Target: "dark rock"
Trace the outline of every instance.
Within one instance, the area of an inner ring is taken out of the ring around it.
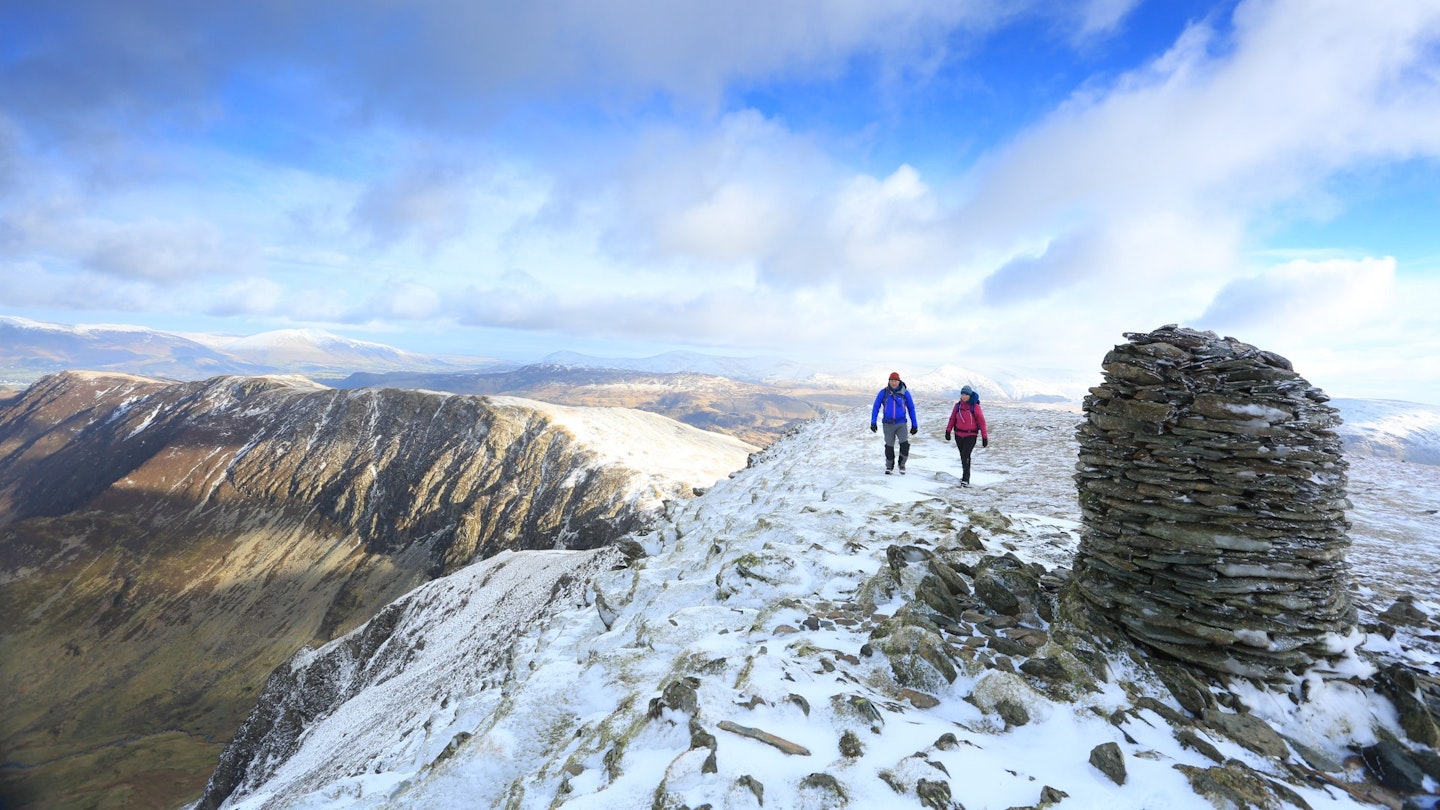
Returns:
[[[1406,793],[1416,793],[1424,790],[1424,773],[1409,752],[1396,740],[1382,740],[1378,743],[1362,749],[1360,753],[1365,764],[1381,785]]]
[[[810,713],[810,705],[805,697],[794,693],[787,695],[786,700],[800,708],[804,714],[808,717]]]
[[[995,708],[1008,727],[1014,727],[1023,726],[1029,723],[1031,719],[1030,715],[1024,704],[1013,700],[1003,698],[996,701]]]
[[[1193,729],[1184,728],[1176,731],[1175,736],[1183,747],[1197,752],[1216,763],[1223,763],[1225,758],[1216,747],[1199,736]]]
[[[1400,597],[1397,601],[1384,611],[1378,614],[1377,618],[1393,626],[1425,627],[1430,623],[1431,619],[1428,615],[1414,606],[1413,601],[1413,596],[1407,594]]]
[[[1440,731],[1430,710],[1422,696],[1416,673],[1403,663],[1395,662],[1384,667],[1375,679],[1376,689],[1394,704],[1402,727],[1411,740],[1435,748],[1440,748]]]
[[[1041,592],[1038,575],[1012,554],[1001,556],[988,556],[975,567],[974,590],[976,597],[992,610],[1005,616],[1030,617],[1037,616],[1036,604]]]
[[[616,540],[613,544],[621,553],[627,561],[631,561],[648,556],[643,546],[631,537],[627,536]]]
[[[1185,668],[1163,661],[1153,661],[1151,669],[1185,710],[1197,717],[1201,716],[1216,705],[1214,696],[1206,684]]]
[[[1205,712],[1202,717],[1205,724],[1248,749],[1263,756],[1281,760],[1288,758],[1289,750],[1283,738],[1264,720],[1249,714],[1234,714],[1212,709]]]
[[[1000,635],[988,638],[987,646],[1000,654],[1022,658],[1031,654],[1034,650],[1029,646]]]
[[[919,779],[916,785],[916,794],[922,806],[934,810],[952,810],[953,806],[950,785],[947,781]]]
[[[955,598],[968,597],[971,593],[971,589],[962,576],[951,566],[938,560],[933,560],[928,563],[929,571],[944,583],[951,597]]]
[[[1149,696],[1141,696],[1135,702],[1136,709],[1146,709],[1154,712],[1162,717],[1171,725],[1178,728],[1182,728],[1190,725],[1190,719],[1161,702]]]
[[[929,630],[912,622],[903,625],[879,641],[879,646],[888,658],[896,680],[900,685],[926,691],[939,692],[959,675],[945,650],[945,645],[937,630]]]
[[[924,709],[933,708],[940,705],[940,700],[934,696],[908,688],[902,688],[899,692],[899,696],[903,698],[917,708]]]
[[[839,742],[839,749],[842,756],[850,759],[854,759],[863,755],[864,748],[858,736],[852,730],[846,730],[841,736]]]
[[[1059,661],[1053,658],[1045,657],[1031,658],[1021,663],[1018,668],[1020,672],[1044,680],[1054,682],[1069,681],[1069,675]]]
[[[698,706],[697,690],[699,686],[699,680],[692,677],[685,677],[671,682],[665,686],[660,697],[651,700],[648,713],[652,719],[660,717],[662,708],[666,708],[687,714],[694,715]]]
[[[1050,807],[1069,797],[1068,793],[1047,785],[1041,788],[1040,800],[1037,807],[1042,809]]]
[[[960,533],[957,538],[957,545],[962,549],[972,551],[985,551],[985,545],[974,528],[970,526],[966,526]]]
[[[1117,743],[1109,742],[1097,746],[1090,751],[1089,760],[1090,764],[1102,772],[1117,785],[1125,785],[1127,774],[1123,755]]]
[[[736,783],[737,786],[748,790],[753,794],[759,804],[763,807],[765,790],[763,784],[758,780],[748,774],[740,776]]]
[[[1292,807],[1310,810],[1310,806],[1299,794],[1279,783],[1266,778],[1238,760],[1232,759],[1219,766],[1204,768],[1180,764],[1173,766],[1186,776],[1195,792],[1209,799],[1218,806],[1269,808]]]
[[[800,781],[799,786],[802,793],[808,790],[820,793],[824,798],[821,802],[826,806],[840,806],[848,803],[848,795],[835,777],[824,773],[812,773]]]

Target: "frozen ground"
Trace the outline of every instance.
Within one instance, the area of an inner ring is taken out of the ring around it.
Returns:
[[[553,577],[554,556],[505,555],[412,592],[390,643],[407,643],[402,667],[309,727],[291,760],[233,796],[228,807],[599,808],[643,807],[814,808],[842,806],[865,808],[924,807],[916,792],[943,781],[954,802],[970,810],[1032,806],[1061,790],[1061,808],[1212,808],[1192,790],[1181,769],[1214,766],[1151,710],[1135,710],[1137,694],[1177,707],[1167,691],[1121,656],[1098,691],[1063,702],[1039,694],[1016,675],[977,664],[914,694],[902,690],[886,656],[868,651],[873,624],[903,606],[897,598],[856,617],[854,603],[885,574],[892,547],[951,548],[960,530],[975,528],[986,546],[970,560],[1009,551],[1050,568],[1069,565],[1079,538],[1073,472],[1075,409],[990,405],[991,445],[976,452],[972,489],[958,488],[959,454],[941,435],[949,403],[923,403],[907,475],[884,476],[881,439],[868,431],[868,411],[832,414],[807,424],[638,541],[649,555],[597,577],[583,604],[557,605],[553,614],[509,627],[493,608],[504,596],[482,585],[500,565],[512,582],[525,565]],[[1375,459],[1353,459],[1354,579],[1364,620],[1407,591],[1432,618],[1440,609],[1433,590],[1440,556],[1436,527],[1440,469]],[[1344,762],[1350,743],[1373,744],[1378,730],[1397,728],[1390,705],[1340,679],[1312,679],[1306,702],[1259,690],[1242,696],[1250,711],[1293,740]],[[1346,789],[1307,782],[1225,737],[1201,732],[1218,753],[1288,785],[1314,810],[1358,806]],[[1440,675],[1440,645],[1403,631],[1390,641],[1372,637],[1374,648]],[[1094,747],[1116,743],[1129,772],[1123,787],[1102,774],[1087,758]],[[734,729],[757,729],[804,748],[789,754]],[[999,721],[995,708],[1002,699],[1025,705],[1027,722]],[[503,655],[475,656],[498,638],[514,639]],[[1348,767],[1332,775],[1338,783],[1360,778]],[[1349,671],[1365,675],[1365,664],[1356,658]]]

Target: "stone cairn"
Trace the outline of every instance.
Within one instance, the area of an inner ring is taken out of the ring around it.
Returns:
[[[1072,615],[1122,632],[1136,642],[1207,670],[1273,681],[1282,680],[1336,654],[1357,619],[1347,591],[1346,466],[1334,428],[1341,420],[1325,394],[1295,373],[1287,359],[1228,337],[1169,325],[1147,334],[1132,333],[1103,360],[1104,382],[1090,390],[1083,407],[1088,418],[1076,429],[1080,447],[1076,478],[1084,526],[1067,601]]]

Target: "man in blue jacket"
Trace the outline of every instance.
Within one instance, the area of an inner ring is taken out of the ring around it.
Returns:
[[[880,419],[884,426],[886,474],[891,474],[896,465],[895,444],[898,438],[899,445],[898,470],[904,475],[910,444],[905,434],[908,413],[909,435],[918,433],[918,423],[913,398],[897,372],[891,372],[886,388],[878,392],[872,408],[870,428],[873,433],[877,431],[877,417],[884,416]]]

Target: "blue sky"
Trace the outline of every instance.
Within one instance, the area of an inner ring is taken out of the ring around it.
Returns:
[[[557,0],[526,5],[450,0],[196,3],[179,0],[21,0],[0,5],[0,313],[67,323],[117,323],[239,334],[306,325],[413,350],[530,359],[561,349],[632,356],[674,349],[905,366],[1021,367],[1086,377],[1124,333],[1175,323],[1214,329],[1284,355],[1331,394],[1440,402],[1440,87],[1440,4],[1431,0],[1196,2],[690,2]]]

